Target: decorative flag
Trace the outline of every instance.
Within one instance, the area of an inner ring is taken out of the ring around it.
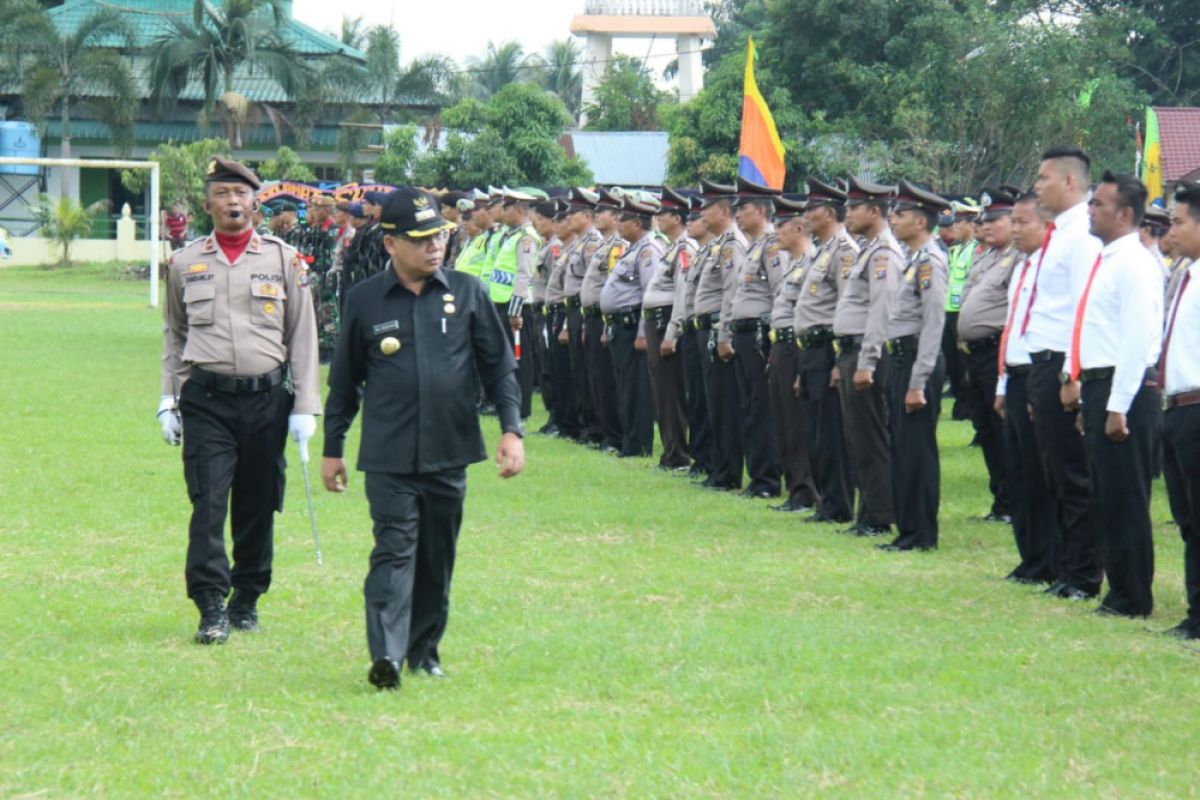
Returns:
[[[1141,179],[1147,190],[1147,205],[1163,198],[1161,163],[1161,150],[1158,121],[1153,107],[1147,107],[1146,129],[1143,161],[1142,162]]]
[[[750,37],[745,72],[744,95],[739,157],[739,175],[747,180],[776,189],[782,189],[785,175],[784,150],[771,113],[757,85],[754,70],[757,48]]]

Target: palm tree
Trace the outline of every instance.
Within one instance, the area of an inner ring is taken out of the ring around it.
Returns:
[[[309,79],[309,69],[289,41],[280,37],[276,29],[286,22],[288,0],[215,0],[215,5],[207,0],[195,0],[192,21],[172,20],[170,30],[149,45],[147,72],[152,88],[152,98],[159,109],[179,96],[194,76],[200,78],[204,95],[203,116],[206,121],[219,107],[232,147],[241,147],[241,129],[251,116],[251,103],[234,89],[234,75],[239,68],[260,69],[277,82],[289,97],[297,97]],[[278,133],[287,120],[275,109],[259,103],[259,109],[270,118]]]
[[[343,14],[341,25],[341,31],[339,39],[342,44],[360,51],[365,43],[365,35],[363,29],[364,20],[361,16],[353,18]]]
[[[69,266],[70,245],[77,239],[88,235],[92,230],[94,217],[107,212],[109,200],[101,200],[85,208],[66,194],[55,199],[42,194],[35,212],[35,217],[39,223],[44,237],[57,243],[62,249],[60,266]]]
[[[396,99],[396,86],[400,72],[400,36],[392,27],[385,25],[375,25],[366,32],[366,68],[374,94],[373,100],[378,104],[380,123],[389,121]]]
[[[485,100],[509,83],[522,82],[528,77],[528,61],[520,44],[515,41],[506,42],[499,47],[489,41],[486,54],[482,59],[470,59],[469,66],[475,74],[474,93]]]
[[[12,54],[6,62],[10,71],[20,76],[22,102],[26,116],[40,127],[57,105],[61,127],[61,157],[71,157],[70,133],[73,106],[84,98],[98,119],[107,124],[117,145],[124,150],[131,144],[134,117],[138,96],[134,75],[119,48],[133,49],[134,34],[127,20],[115,9],[99,9],[81,21],[73,32],[60,32],[40,9],[25,3],[13,3],[10,7],[20,11],[5,27],[0,49]],[[67,193],[67,175],[63,174],[63,192]]]
[[[558,96],[564,103],[573,116],[577,118],[582,96],[582,79],[580,51],[574,39],[567,39],[551,42],[540,59],[541,81],[544,88]]]

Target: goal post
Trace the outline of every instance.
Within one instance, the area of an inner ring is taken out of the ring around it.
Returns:
[[[153,161],[116,160],[108,159],[6,157],[0,157],[0,166],[20,166],[65,167],[111,169],[138,169],[150,171],[150,204],[148,216],[148,236],[150,247],[149,302],[151,307],[157,307],[159,300],[160,234],[159,225],[161,212],[160,205],[160,165]]]

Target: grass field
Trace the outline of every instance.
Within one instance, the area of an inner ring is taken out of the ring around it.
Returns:
[[[182,570],[188,512],[178,451],[162,444],[156,422],[161,325],[141,283],[118,280],[112,267],[91,266],[70,271],[0,268],[0,729],[0,797],[400,797],[1193,797],[1200,793],[1195,760],[1198,651],[1153,633],[1183,618],[1181,546],[1156,486],[1157,609],[1151,621],[1110,620],[999,579],[1016,563],[1009,530],[975,520],[988,509],[982,463],[966,423],[943,423],[942,549],[934,554],[884,554],[862,541],[768,511],[765,503],[703,492],[640,461],[623,461],[531,435],[526,474],[502,483],[489,463],[473,468],[443,661],[451,680],[408,679],[398,695],[369,688],[361,593],[371,535],[360,474],[346,495],[316,495],[326,565],[314,564],[298,459],[292,458],[286,509],[277,522],[275,587],[260,605],[264,630],[209,649],[191,644],[197,614],[183,592]]]

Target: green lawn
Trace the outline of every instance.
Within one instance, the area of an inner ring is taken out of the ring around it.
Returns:
[[[153,414],[159,397],[160,314],[146,307],[146,287],[97,265],[72,271],[0,268],[0,724],[0,797],[844,797],[1191,797],[1200,793],[1195,764],[1197,649],[1153,634],[1183,618],[1181,546],[1157,486],[1157,612],[1150,622],[1110,620],[999,579],[1016,563],[1009,530],[974,520],[988,508],[982,460],[966,423],[943,423],[942,548],[935,554],[883,554],[864,541],[767,511],[766,504],[701,491],[640,461],[623,461],[531,435],[526,474],[502,483],[489,463],[472,469],[450,627],[441,652],[451,680],[407,679],[398,695],[369,688],[360,590],[372,537],[359,474],[347,494],[316,496],[326,565],[314,562],[298,460],[293,457],[286,510],[277,523],[276,586],[260,605],[264,631],[206,649],[191,644],[197,614],[185,595],[182,574],[188,512],[178,451],[163,445]]]

